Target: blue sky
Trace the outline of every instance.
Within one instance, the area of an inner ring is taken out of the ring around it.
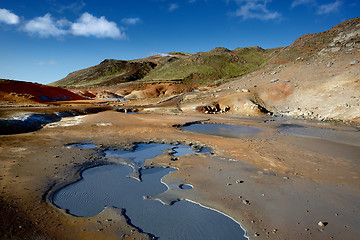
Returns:
[[[292,0],[286,1],[272,0],[113,0],[10,0],[0,0],[0,78],[5,78],[35,82],[46,84],[61,79],[71,72],[97,64],[107,58],[121,59],[125,60],[141,58],[157,54],[178,51],[193,53],[203,51],[207,51],[219,46],[231,49],[239,47],[257,46],[268,48],[290,45],[295,39],[304,34],[324,31],[345,20],[360,16],[360,4],[358,0]]]

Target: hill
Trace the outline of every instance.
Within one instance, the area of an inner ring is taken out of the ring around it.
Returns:
[[[90,88],[115,85],[121,83],[139,80],[146,83],[179,81],[184,83],[207,84],[211,83],[215,80],[234,77],[246,74],[258,68],[266,62],[273,50],[265,50],[259,47],[243,48],[238,48],[232,51],[219,47],[207,52],[201,52],[193,54],[178,52],[172,52],[168,54],[152,56],[146,58],[128,61],[109,59],[105,60],[98,65],[70,73],[67,77],[49,85],[70,88]]]
[[[176,80],[193,83],[200,85],[212,84],[216,80],[229,78],[243,75],[252,71],[258,68],[263,64],[264,64],[269,57],[272,50],[265,50],[259,47],[239,48],[231,50],[221,47],[219,47],[207,52],[199,52],[184,58],[173,61],[160,67],[146,75],[142,80],[147,81],[172,81]]]
[[[35,83],[20,81],[10,80],[4,79],[0,79],[0,102],[11,102],[34,103],[42,103],[58,101],[73,100],[82,100],[87,99],[67,90],[62,88],[44,85]]]
[[[257,115],[263,113],[273,113],[274,115],[325,121],[342,121],[360,125],[360,18],[354,18],[341,23],[325,32],[304,35],[296,40],[289,46],[273,53],[267,64],[241,78],[235,78],[227,83],[209,91],[187,95],[182,102],[181,108],[182,112],[199,110],[203,112],[214,113],[225,112],[236,115]]]
[[[142,78],[152,69],[157,65],[152,62],[131,62],[119,60],[110,59],[106,59],[99,64],[95,66],[84,69],[68,74],[68,76],[60,80],[50,84],[52,86],[72,88],[86,88],[93,87],[114,85],[118,83],[135,81]]]

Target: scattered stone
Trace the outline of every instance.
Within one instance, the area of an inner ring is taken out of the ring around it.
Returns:
[[[242,200],[243,204],[248,205],[250,205],[250,201],[248,200]]]
[[[233,185],[231,183],[227,183],[228,187],[229,186]]]
[[[237,185],[238,184],[243,183],[245,182],[242,180],[236,180]]]
[[[330,61],[327,65],[327,67],[330,67],[334,64],[335,60]]]
[[[351,61],[350,64],[351,65],[355,65],[359,63],[359,61],[357,60],[353,60],[355,61]]]
[[[241,89],[242,92],[250,92],[250,90],[248,89]]]
[[[277,74],[277,72],[275,71],[270,74],[272,75]]]
[[[260,236],[260,234],[256,232],[255,231],[254,236],[258,237],[256,236]]]
[[[276,234],[278,230],[277,229],[273,229],[272,231],[275,235]]]
[[[279,81],[279,79],[274,79],[270,80],[270,83],[275,83]]]
[[[292,81],[288,79],[286,80],[284,81],[286,82],[290,82]]]
[[[318,224],[319,227],[324,227],[329,224],[326,222],[319,221]]]
[[[288,180],[290,178],[288,177],[283,177],[284,180]]]

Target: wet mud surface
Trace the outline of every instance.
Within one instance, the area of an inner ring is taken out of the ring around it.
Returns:
[[[182,200],[177,202],[170,206],[162,203],[156,200],[146,199],[166,191],[168,187],[161,183],[161,178],[175,170],[171,168],[155,168],[142,170],[142,182],[126,176],[133,170],[129,167],[118,165],[105,165],[85,170],[82,174],[83,179],[60,190],[54,195],[53,200],[54,204],[63,209],[67,209],[70,214],[77,216],[84,216],[89,217],[97,215],[107,206],[123,209],[132,224],[143,231],[161,239],[246,239],[240,225],[220,213],[202,207],[194,203]]]
[[[127,114],[111,111],[88,115],[76,122],[66,122],[66,118],[53,125],[34,132],[21,134],[0,136],[1,200],[6,209],[1,215],[1,239],[121,239],[148,239],[152,237],[134,226],[120,209],[108,207],[95,216],[81,217],[74,216],[55,206],[50,200],[51,194],[81,178],[81,172],[90,167],[103,166],[108,168],[112,164],[124,164],[113,157],[105,156],[104,151],[114,149],[130,150],[137,143],[157,143],[173,145],[180,144],[186,146],[211,147],[213,154],[196,153],[177,156],[169,154],[162,154],[144,161],[143,168],[168,167],[179,169],[166,175],[162,179],[169,190],[151,196],[152,202],[171,204],[175,200],[186,199],[223,213],[240,223],[245,228],[250,239],[355,239],[360,235],[359,224],[360,173],[358,137],[357,129],[347,126],[272,119],[236,118],[219,115],[210,116],[196,115],[189,116],[181,115]],[[261,129],[264,134],[261,138],[230,138],[185,131],[172,126],[207,120],[211,123],[239,125]],[[309,136],[291,131],[285,132],[282,124],[294,124],[319,129],[321,135]],[[94,141],[85,144],[95,144],[97,148],[80,148],[66,144],[83,143],[90,139]],[[185,190],[178,187],[182,184],[192,185],[193,189]],[[180,201],[173,205],[181,204],[187,201]],[[178,152],[187,150],[179,147]]]

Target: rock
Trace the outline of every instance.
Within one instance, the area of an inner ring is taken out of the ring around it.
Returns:
[[[355,65],[359,63],[359,61],[357,60],[353,60],[355,61],[350,62],[350,65]]]
[[[270,83],[275,83],[279,81],[279,79],[274,79],[270,80]]]
[[[319,221],[318,224],[319,227],[324,227],[329,224],[326,222]]]
[[[286,82],[288,82],[292,81],[288,79],[286,80],[284,81]]]
[[[256,236],[260,236],[260,234],[256,232],[255,231],[254,236],[258,237]]]
[[[327,67],[330,67],[334,64],[335,60],[330,61],[327,65]]]
[[[238,184],[243,183],[245,182],[241,180],[236,180],[237,185]]]
[[[242,200],[243,204],[248,205],[250,205],[250,201],[248,200]]]
[[[241,92],[250,92],[250,90],[248,89],[241,89]]]

